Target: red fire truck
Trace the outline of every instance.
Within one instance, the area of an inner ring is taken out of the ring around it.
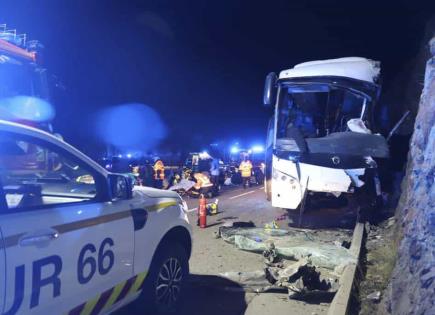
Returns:
[[[18,122],[36,127],[52,132],[51,122],[55,114],[54,109],[50,102],[47,71],[42,64],[42,50],[43,46],[37,41],[34,40],[28,41],[26,34],[17,34],[16,30],[9,29],[6,24],[0,24],[0,119],[8,120]]]

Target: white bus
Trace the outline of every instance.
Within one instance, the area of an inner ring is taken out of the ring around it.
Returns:
[[[267,199],[271,201],[273,206],[288,209],[297,209],[304,205],[305,198],[318,196],[337,197],[341,195],[356,196],[361,200],[367,201],[366,206],[373,206],[380,195],[379,181],[377,177],[377,164],[375,159],[388,157],[389,151],[386,139],[377,133],[373,118],[373,109],[380,93],[378,81],[380,70],[379,62],[358,57],[306,62],[295,66],[291,69],[282,71],[278,76],[271,72],[266,79],[264,95],[264,105],[274,107],[274,114],[269,124],[266,149],[266,183],[265,188]]]

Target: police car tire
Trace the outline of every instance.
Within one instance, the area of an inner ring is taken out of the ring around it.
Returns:
[[[175,242],[173,243],[166,242],[160,245],[153,259],[148,277],[147,278],[144,285],[143,296],[143,300],[145,300],[147,310],[154,311],[161,313],[174,313],[178,308],[182,299],[184,290],[184,283],[189,273],[188,257],[185,249],[180,244]],[[179,289],[175,302],[166,304],[167,303],[159,303],[157,295],[157,287],[162,284],[159,275],[167,276],[167,271],[168,264],[175,264],[180,267],[181,279],[177,285]]]

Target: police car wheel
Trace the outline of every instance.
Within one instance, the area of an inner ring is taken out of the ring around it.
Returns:
[[[151,268],[148,282],[144,291],[147,304],[154,310],[161,313],[175,312],[180,303],[183,290],[184,283],[189,271],[187,254],[183,247],[176,243],[166,243],[161,246],[154,259]]]

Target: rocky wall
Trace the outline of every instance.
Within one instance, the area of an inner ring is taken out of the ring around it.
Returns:
[[[417,115],[411,140],[405,179],[402,183],[402,193],[397,210],[399,245],[396,265],[394,270],[389,288],[389,298],[387,304],[388,312],[394,314],[416,314],[435,315],[435,309],[435,37],[429,42],[429,47],[432,57],[427,61],[424,84]]]

